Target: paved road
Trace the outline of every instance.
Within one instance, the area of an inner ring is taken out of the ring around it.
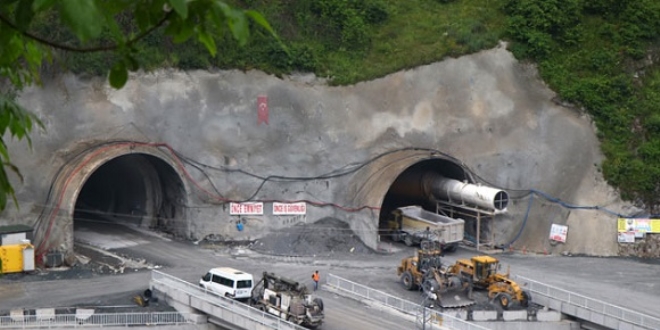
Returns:
[[[116,253],[143,258],[162,266],[161,270],[191,282],[196,282],[205,271],[215,266],[229,266],[245,270],[258,276],[264,271],[270,271],[299,281],[311,287],[311,273],[318,268],[323,276],[331,273],[412,301],[420,300],[419,292],[404,291],[394,271],[402,257],[413,254],[415,249],[399,246],[400,250],[390,255],[354,255],[348,253],[340,258],[327,259],[274,257],[249,253],[236,255],[237,250],[201,248],[193,244],[173,241],[115,226],[101,230],[112,243]],[[516,255],[498,255],[505,267],[510,265],[512,273],[519,274],[536,280],[650,315],[659,315],[660,309],[660,265],[630,259]],[[3,283],[0,287],[0,310],[18,307],[69,306],[82,303],[92,304],[113,295],[119,295],[143,290],[149,281],[150,272],[142,272],[79,280],[19,283]],[[318,291],[326,306],[326,330],[343,329],[404,329],[413,328],[412,322],[325,291]],[[476,254],[472,250],[460,249],[456,253],[446,256],[446,262],[453,262],[458,258],[466,258]],[[94,239],[100,242],[104,240],[97,235]],[[84,238],[84,234],[77,234],[76,238]]]

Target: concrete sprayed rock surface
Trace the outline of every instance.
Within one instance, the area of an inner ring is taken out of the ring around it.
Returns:
[[[539,77],[533,66],[519,63],[503,44],[496,48],[411,69],[350,86],[329,86],[313,79],[280,78],[255,71],[182,72],[169,70],[134,74],[122,90],[110,88],[104,76],[90,79],[68,75],[49,77],[41,86],[25,89],[18,101],[42,119],[47,133],[32,135],[32,151],[21,142],[7,141],[14,163],[20,167],[26,182],[15,184],[21,208],[7,207],[0,224],[24,223],[26,219],[37,219],[43,209],[72,211],[89,176],[113,159],[131,155],[148,155],[159,171],[171,173],[171,181],[147,180],[141,185],[159,193],[186,190],[179,196],[172,196],[168,206],[145,204],[145,222],[158,218],[181,236],[195,241],[211,235],[251,240],[280,228],[293,226],[293,221],[273,214],[266,202],[263,214],[251,216],[243,231],[236,231],[237,218],[221,200],[309,201],[305,216],[311,221],[331,217],[346,221],[365,244],[375,249],[382,205],[392,183],[404,170],[426,159],[402,153],[394,154],[389,161],[374,162],[352,175],[321,177],[334,170],[358,165],[383,153],[410,147],[436,149],[459,160],[490,185],[510,191],[535,189],[555,198],[555,202],[518,200],[493,222],[496,245],[516,239],[515,246],[532,250],[609,256],[618,254],[615,213],[630,214],[630,210],[603,178],[600,164],[603,158],[592,122],[584,113],[555,102],[556,96]],[[72,246],[73,215],[62,212],[51,232],[49,246]],[[106,142],[120,139],[145,143],[161,143],[198,163],[193,166],[154,145],[94,151]],[[569,225],[567,243],[552,247],[548,238],[552,224]],[[267,96],[269,115],[267,124],[258,119],[257,104],[260,95]],[[307,240],[292,240],[287,253],[306,252]],[[113,207],[132,203],[117,193],[118,200],[101,209],[120,214]],[[602,206],[613,212],[565,208],[569,205]],[[263,181],[269,176],[306,177],[310,180]],[[136,179],[155,172],[145,165],[142,172],[126,170]],[[52,196],[63,196],[61,206],[48,199],[53,182],[67,187],[54,186]],[[329,241],[335,249],[351,249],[351,242]],[[92,149],[96,158],[89,162],[79,151]],[[144,194],[135,197],[154,203],[163,198]],[[156,187],[157,182],[169,183],[168,187]],[[283,251],[285,246],[273,245],[274,250]],[[169,217],[159,213],[171,209]]]
[[[346,223],[334,218],[325,218],[310,224],[300,223],[291,227],[278,230],[256,241],[249,247],[253,250],[262,253],[283,256],[312,256],[321,257],[337,255],[345,256],[347,253],[364,254],[371,254],[375,252],[364,244],[357,235],[356,236]]]

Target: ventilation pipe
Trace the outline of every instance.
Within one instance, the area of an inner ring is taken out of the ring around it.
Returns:
[[[509,200],[508,193],[502,190],[479,184],[474,184],[460,181],[444,177],[436,173],[429,172],[424,175],[423,182],[424,189],[429,195],[458,204],[462,204],[474,207],[478,207],[497,212],[505,212]]]

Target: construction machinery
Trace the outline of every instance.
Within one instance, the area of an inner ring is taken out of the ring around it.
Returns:
[[[272,273],[264,272],[261,280],[253,288],[250,304],[254,307],[288,321],[311,329],[318,329],[322,324],[324,318],[323,301],[319,298],[313,298],[306,287],[293,280],[278,276]]]
[[[504,309],[508,309],[513,303],[517,303],[523,307],[528,307],[531,301],[531,296],[529,292],[521,288],[516,282],[511,279],[509,270],[505,273],[497,273],[501,266],[498,259],[491,256],[483,255],[470,258],[457,260],[455,264],[447,268],[447,272],[470,282],[470,285],[477,289],[487,290],[489,298]]]
[[[463,307],[475,304],[475,302],[472,298],[472,288],[469,281],[460,274],[455,274],[448,271],[442,264],[441,259],[444,255],[441,247],[437,247],[432,249],[422,249],[418,250],[417,255],[402,259],[400,266],[397,267],[397,275],[400,276],[401,282],[406,289],[411,290],[418,289],[422,290],[425,298],[425,305],[429,307],[450,308]]]

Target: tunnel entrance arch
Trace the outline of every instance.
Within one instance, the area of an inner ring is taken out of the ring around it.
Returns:
[[[52,190],[51,212],[40,220],[37,253],[42,254],[51,249],[57,249],[69,257],[73,254],[75,227],[95,222],[114,223],[129,223],[143,227],[182,230],[176,223],[185,223],[185,205],[189,204],[189,190],[182,165],[177,157],[167,145],[135,142],[115,142],[88,148],[66,163],[55,179]]]
[[[368,214],[364,211],[347,215],[347,221],[353,231],[357,233],[366,245],[377,250],[382,234],[387,234],[388,221],[392,211],[399,207],[417,205],[434,212],[439,211],[441,203],[450,204],[456,201],[447,196],[441,196],[449,192],[440,190],[429,182],[457,183],[470,189],[480,187],[468,167],[456,158],[436,150],[417,148],[407,148],[385,154],[360,170],[353,178],[345,201],[348,205],[378,207],[378,211],[371,209]],[[489,190],[485,200],[465,199],[461,198],[460,204],[452,204],[465,211],[464,206],[468,209],[479,210],[473,206],[482,203],[487,209],[505,210],[508,203],[508,196],[505,192],[485,186]],[[461,218],[466,221],[466,233],[478,232],[478,215],[470,211],[461,213]],[[494,196],[489,194],[495,190]]]

